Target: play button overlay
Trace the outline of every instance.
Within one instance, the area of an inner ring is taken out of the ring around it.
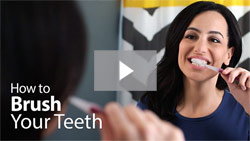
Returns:
[[[125,90],[130,91],[156,91],[157,87],[156,86],[156,63],[157,65],[156,58],[156,51],[149,50],[131,51],[104,50],[95,50],[94,53],[94,91],[121,91]]]
[[[132,73],[134,71],[132,69],[123,63],[124,62],[119,61],[119,80],[121,80],[125,77]]]

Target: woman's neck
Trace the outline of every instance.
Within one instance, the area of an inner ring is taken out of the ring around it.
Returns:
[[[198,82],[184,77],[184,85],[183,94],[184,96],[181,102],[177,107],[177,111],[182,115],[193,118],[206,116],[210,114],[216,110],[220,104],[221,103],[224,92],[223,91],[216,88],[216,86],[217,78],[215,77],[206,81],[202,82]]]

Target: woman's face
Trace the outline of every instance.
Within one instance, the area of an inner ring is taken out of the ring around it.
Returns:
[[[181,70],[187,78],[198,81],[205,81],[214,77],[218,74],[211,70],[201,66],[196,65],[191,63],[191,58],[196,58],[201,60],[210,65],[220,68],[223,64],[228,65],[230,61],[233,52],[233,48],[228,48],[228,26],[226,21],[223,16],[219,13],[215,11],[206,11],[196,16],[188,27],[184,34],[183,38],[180,43],[179,46],[178,63]]]

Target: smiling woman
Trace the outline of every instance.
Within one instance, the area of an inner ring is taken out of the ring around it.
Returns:
[[[177,126],[182,129],[187,140],[244,140],[249,139],[249,124],[250,102],[250,72],[241,68],[234,68],[239,61],[242,51],[241,35],[237,21],[232,13],[225,6],[211,2],[205,2],[204,1],[194,3],[187,7],[179,13],[170,26],[168,32],[166,40],[165,54],[158,65],[157,80],[157,92],[147,92],[141,99],[137,106],[143,109],[150,109],[163,119],[170,121]],[[198,64],[208,65],[215,68],[221,71],[214,71]],[[239,80],[239,85],[233,83],[236,78]],[[192,63],[192,60],[198,60],[198,63]]]
[[[191,23],[184,34],[184,38],[181,41],[179,47],[179,52],[178,63],[181,70],[184,74],[184,78],[189,77],[187,78],[194,79],[197,81],[203,81],[207,79],[215,79],[213,83],[216,85],[217,77],[213,77],[218,74],[205,67],[198,66],[193,64],[188,60],[191,59],[196,58],[207,63],[208,64],[218,68],[220,68],[224,64],[228,66],[233,53],[233,47],[228,47],[228,30],[227,23],[223,16],[219,13],[215,11],[206,11],[196,16]],[[214,17],[210,19],[206,17]],[[219,103],[215,106],[218,107]],[[211,92],[214,94],[216,92]]]

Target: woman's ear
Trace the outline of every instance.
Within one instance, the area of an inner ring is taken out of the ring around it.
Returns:
[[[229,65],[229,64],[234,52],[234,47],[231,47],[227,49],[227,52],[225,56],[224,63],[225,65]]]

